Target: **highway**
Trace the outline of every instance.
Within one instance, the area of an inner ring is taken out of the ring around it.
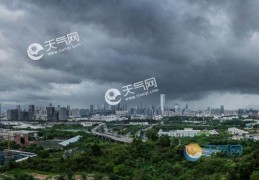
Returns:
[[[131,143],[133,140],[133,138],[130,138],[125,136],[113,134],[108,132],[108,131],[107,127],[105,123],[100,123],[99,125],[91,130],[91,132],[93,135],[101,137],[107,139],[117,142],[127,143]],[[102,128],[104,132],[101,131]]]

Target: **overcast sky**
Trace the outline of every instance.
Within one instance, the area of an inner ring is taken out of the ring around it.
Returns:
[[[159,105],[159,93],[166,93],[166,103],[168,107],[176,103],[189,103],[191,108],[218,107],[222,104],[229,109],[252,106],[258,106],[259,99],[259,0],[253,0],[158,0],[131,0],[127,1],[111,0],[22,0],[0,0],[0,101],[4,107],[17,104],[26,105],[31,104],[42,105],[50,103],[65,105],[69,104],[74,107],[87,107],[91,104],[104,104],[104,93],[111,88],[117,88],[153,77],[157,80],[158,88],[160,92],[146,97],[130,101],[129,104],[133,105],[138,103]],[[81,46],[68,52],[59,53],[51,56],[44,55],[43,59],[36,61],[31,61],[27,55],[27,48],[32,43],[39,43],[66,35],[74,31],[79,34]]]

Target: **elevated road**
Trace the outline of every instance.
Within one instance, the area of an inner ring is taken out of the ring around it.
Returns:
[[[108,131],[107,127],[105,123],[100,123],[99,125],[91,130],[91,133],[96,136],[101,137],[105,139],[111,140],[116,142],[127,143],[131,143],[133,140],[133,138],[130,138],[125,136],[113,134],[108,132]]]

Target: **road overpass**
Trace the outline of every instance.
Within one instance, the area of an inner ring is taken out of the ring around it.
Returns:
[[[100,137],[104,139],[110,140],[116,142],[127,143],[131,143],[133,140],[133,138],[130,138],[125,136],[109,133],[107,127],[105,123],[100,123],[99,125],[91,130],[91,133],[96,136]]]

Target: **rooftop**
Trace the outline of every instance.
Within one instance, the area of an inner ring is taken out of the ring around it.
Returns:
[[[70,143],[74,143],[78,141],[79,141],[79,139],[83,136],[77,135],[79,136],[76,136],[72,138],[59,143],[59,145],[64,146],[66,146],[70,144]]]

